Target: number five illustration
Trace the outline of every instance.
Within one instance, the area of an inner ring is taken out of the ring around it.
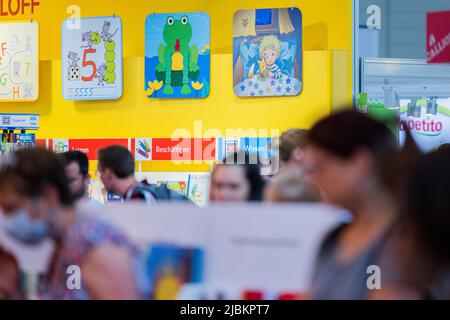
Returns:
[[[96,53],[96,49],[85,49],[84,51],[82,65],[84,67],[91,66],[93,70],[91,76],[87,77],[82,76],[82,80],[86,82],[91,81],[94,79],[97,72],[97,68],[96,64],[92,61],[86,61],[87,55],[87,54],[92,53]]]

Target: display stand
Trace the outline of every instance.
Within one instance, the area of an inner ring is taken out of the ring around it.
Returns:
[[[361,72],[361,87],[364,97],[363,109],[370,115],[379,118],[394,120],[393,127],[401,146],[405,139],[405,130],[410,130],[418,145],[425,151],[433,150],[442,144],[450,142],[450,64],[428,64],[423,60],[373,58],[363,58]]]
[[[13,152],[21,149],[34,147],[36,143],[35,134],[33,133],[27,133],[27,131],[39,130],[39,115],[35,114],[0,114],[0,130],[2,130],[2,137],[0,147],[0,157],[1,159],[9,157]]]

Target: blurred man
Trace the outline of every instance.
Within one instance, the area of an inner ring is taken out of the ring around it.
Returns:
[[[65,166],[66,175],[68,179],[69,183],[69,188],[75,201],[77,206],[86,206],[90,208],[90,209],[101,210],[103,206],[100,202],[96,200],[89,197],[88,192],[89,185],[90,181],[89,170],[89,162],[87,156],[83,153],[79,151],[70,151],[62,154],[62,155],[66,165]]]
[[[147,183],[147,181],[138,182],[135,176],[135,164],[133,156],[129,150],[120,146],[111,146],[99,151],[99,158],[98,169],[101,180],[108,192],[112,192],[121,196],[124,201],[133,201],[131,200],[143,201],[149,204],[153,204],[159,201],[185,201],[190,202],[187,198],[180,194],[169,189],[164,185],[159,186]]]

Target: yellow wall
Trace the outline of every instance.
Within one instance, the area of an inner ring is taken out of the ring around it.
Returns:
[[[39,138],[54,138],[153,137],[170,137],[175,129],[184,128],[193,131],[194,121],[203,120],[203,129],[218,128],[224,133],[227,128],[277,129],[281,131],[294,127],[309,128],[314,121],[330,112],[336,99],[332,92],[335,84],[343,81],[349,84],[338,88],[345,91],[344,100],[351,101],[351,78],[346,74],[333,74],[332,70],[351,70],[352,18],[351,0],[304,0],[300,1],[234,0],[167,0],[163,1],[143,0],[40,0],[40,4],[32,18],[40,24],[41,63],[40,68],[40,96],[38,101],[33,103],[0,103],[0,112],[39,113],[41,117],[41,128],[38,132]],[[305,50],[319,50],[304,52],[304,90],[298,97],[243,99],[235,97],[232,88],[232,18],[235,11],[243,7],[248,8],[283,7],[298,6],[303,14]],[[143,92],[144,23],[146,15],[153,12],[199,11],[203,8],[211,16],[211,50],[212,56],[210,97],[203,100],[148,100]],[[124,96],[118,101],[71,102],[63,100],[61,86],[61,23],[68,15],[65,10],[72,4],[79,5],[84,16],[110,15],[115,14],[122,17],[124,28]],[[332,50],[343,50],[347,52],[344,58],[332,59]],[[344,60],[341,68],[336,68],[332,63]],[[30,19],[30,15],[12,18],[16,20]]]
[[[306,30],[304,46],[306,50],[351,50],[352,40],[352,0],[227,0],[109,0],[40,0],[40,6],[36,8],[33,19],[40,23],[41,33],[41,60],[48,60],[60,59],[61,45],[61,21],[69,16],[66,12],[68,7],[75,4],[80,7],[82,16],[120,15],[124,25],[124,57],[140,57],[144,55],[144,22],[147,15],[153,12],[170,12],[197,11],[202,10],[208,12],[211,18],[212,29],[211,38],[211,53],[231,53],[232,35],[232,19],[234,12],[242,8],[298,7],[303,12],[303,23]],[[10,17],[0,17],[0,20],[18,20],[31,18],[30,13],[24,16]]]

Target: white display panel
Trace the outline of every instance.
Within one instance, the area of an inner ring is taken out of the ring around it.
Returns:
[[[24,23],[0,23],[0,101],[34,101],[38,99],[39,93],[39,35],[38,24],[35,22],[26,22]]]
[[[369,104],[392,105],[392,101],[386,99],[385,92],[391,92],[397,101],[395,111],[401,120],[406,122],[406,125],[398,124],[398,136],[400,144],[404,144],[406,127],[410,130],[419,147],[426,152],[430,151],[445,143],[450,143],[450,64],[427,64],[425,60],[373,58],[363,58],[362,63],[361,86],[363,92],[367,93]],[[418,105],[414,112],[408,110],[408,104],[412,101]],[[437,101],[433,110],[428,110],[427,104],[433,101]]]
[[[409,98],[413,97],[417,98],[430,97],[448,97],[450,93],[450,64],[427,64],[425,60],[399,59],[371,58],[365,58],[362,60],[361,79],[361,92],[368,93],[369,101],[372,99],[384,99],[384,93],[383,88],[388,85],[395,90],[401,98]]]
[[[205,209],[179,205],[161,205],[150,207],[143,205],[130,204],[126,206],[110,206],[105,217],[115,224],[120,226],[143,248],[157,244],[167,244],[187,248],[199,248],[205,252],[204,280],[201,286],[209,293],[211,298],[217,298],[216,293],[223,293],[227,299],[241,299],[240,294],[246,290],[260,290],[267,293],[294,292],[307,292],[319,247],[325,234],[341,222],[342,212],[321,204],[274,205],[260,204],[248,204],[225,206],[211,206]]]
[[[304,293],[308,291],[310,278],[321,242],[325,234],[341,222],[341,211],[319,204],[276,205],[258,204],[248,204],[225,206],[212,206],[204,209],[189,205],[163,205],[149,206],[139,203],[129,203],[118,205],[107,205],[103,213],[98,213],[97,217],[115,225],[145,252],[156,246],[170,246],[174,248],[195,248],[203,253],[203,258],[199,270],[202,274],[200,283],[195,284],[199,290],[204,290],[210,299],[216,299],[220,296],[226,299],[242,299],[242,293],[248,290],[257,290],[263,292],[266,298],[288,292]],[[35,274],[45,272],[53,247],[51,241],[35,247],[31,247],[22,245],[3,232],[2,218],[0,215],[0,245],[11,250],[18,259],[22,269]]]
[[[313,270],[320,244],[326,233],[338,223],[340,216],[335,210],[323,205],[304,204],[298,205],[278,205],[256,204],[258,205],[222,206],[214,207],[210,213],[215,215],[212,229],[211,258],[207,276],[208,284],[212,291],[238,292],[246,289],[261,290],[266,292],[293,291],[308,291]]]

